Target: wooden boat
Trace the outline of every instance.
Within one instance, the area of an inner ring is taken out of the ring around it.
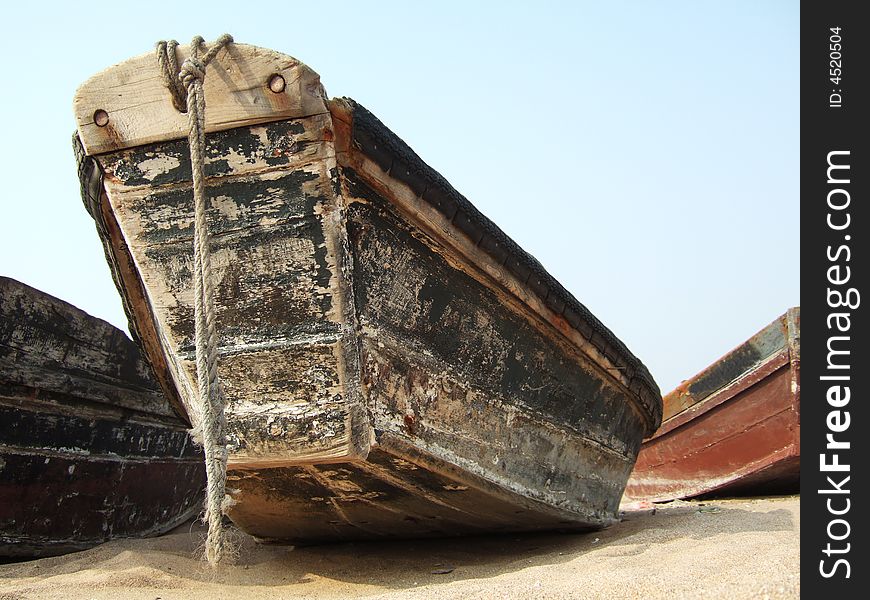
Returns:
[[[664,397],[664,422],[654,436],[644,442],[625,492],[625,500],[663,501],[707,495],[759,495],[797,492],[799,485],[800,448],[800,308],[793,308],[712,365]]]
[[[560,528],[596,528],[611,523],[643,436],[652,433],[660,422],[661,400],[657,385],[639,360],[560,284],[367,110],[349,98],[328,99],[316,73],[290,56],[235,43],[217,54],[205,79],[209,213],[220,352],[219,374],[228,402],[230,518],[244,530],[263,540],[302,542]],[[74,101],[85,203],[94,216],[127,308],[159,380],[180,409],[196,423],[192,293],[192,205],[186,116],[174,109],[153,55],[144,55],[101,72],[80,87]]]
[[[157,386],[135,344],[123,332],[67,303],[11,279],[0,276],[0,557],[34,557],[55,555],[91,547],[112,538],[156,535],[172,528],[200,511],[204,478],[201,454],[189,440],[185,424],[177,417]]]

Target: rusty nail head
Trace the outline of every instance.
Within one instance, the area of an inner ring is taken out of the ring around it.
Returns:
[[[269,80],[268,85],[271,91],[275,93],[280,93],[284,91],[286,83],[284,78],[279,74],[273,74]]]
[[[95,124],[99,127],[104,127],[108,124],[109,120],[109,116],[107,112],[103,109],[99,109],[94,112],[93,119]]]

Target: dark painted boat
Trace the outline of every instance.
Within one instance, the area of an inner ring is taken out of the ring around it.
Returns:
[[[691,379],[685,382],[664,398],[664,420],[660,429],[644,443],[625,492],[626,501],[640,500],[663,501],[707,495],[727,496],[793,493],[799,490],[800,444],[800,309],[794,307],[743,344]]]
[[[191,445],[185,424],[178,418],[153,379],[135,344],[123,332],[67,303],[11,279],[0,276],[0,557],[41,557],[84,549],[114,538],[162,534],[200,511],[204,476],[200,452]]]
[[[599,528],[611,523],[643,437],[658,428],[661,412],[660,391],[642,363],[558,282],[366,109],[350,99],[328,99],[315,72],[289,56],[235,43],[217,54],[205,78],[208,188],[221,379],[228,400],[230,518],[241,528],[263,540],[310,542],[398,536],[437,536],[496,531]],[[144,55],[103,71],[76,92],[77,144],[85,202],[94,217],[131,319],[165,392],[197,423],[192,306],[192,207],[186,115],[175,111],[152,55]]]

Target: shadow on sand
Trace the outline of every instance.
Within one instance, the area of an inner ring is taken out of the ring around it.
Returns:
[[[66,556],[0,566],[0,583],[7,578],[51,577],[90,568],[98,568],[114,576],[111,580],[122,586],[126,566],[149,567],[154,579],[150,584],[160,587],[188,587],[196,582],[234,586],[300,586],[323,579],[376,588],[397,590],[464,580],[486,578],[530,567],[563,563],[593,552],[602,557],[632,556],[678,538],[702,539],[725,532],[772,532],[796,529],[792,512],[784,507],[763,511],[745,510],[740,503],[727,501],[708,501],[659,505],[657,509],[624,513],[623,521],[605,530],[588,533],[554,533],[487,536],[447,539],[335,544],[297,548],[257,544],[252,538],[237,533],[239,555],[235,563],[213,570],[196,558],[205,531],[198,523],[188,524],[161,538],[109,543],[94,549]]]

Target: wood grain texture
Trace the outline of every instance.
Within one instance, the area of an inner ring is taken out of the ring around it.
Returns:
[[[355,267],[354,290],[361,330],[362,376],[375,428],[405,439],[439,458],[462,462],[469,471],[524,495],[583,514],[590,522],[613,513],[639,446],[643,422],[629,406],[617,384],[602,376],[597,366],[570,345],[506,308],[504,297],[453,266],[423,241],[422,234],[406,224],[385,202],[369,195],[367,202],[352,203],[348,213]]]
[[[206,168],[210,209],[208,213],[220,354],[219,373],[228,399],[230,464],[241,466],[331,459],[365,451],[369,436],[351,421],[366,419],[352,381],[344,374],[356,355],[345,351],[351,339],[353,307],[346,306],[344,232],[340,224],[340,208],[334,195],[331,118],[321,115],[241,128],[209,136]],[[167,364],[188,416],[197,423],[193,334],[192,246],[193,214],[190,198],[190,166],[182,143],[170,141],[99,156],[109,203],[137,269],[136,276],[147,291],[148,312],[154,314],[161,350],[155,361]]]
[[[414,174],[374,138],[361,143],[354,132],[353,115],[331,102],[329,111],[261,124],[248,123],[209,136],[206,166],[221,375],[227,394],[230,447],[228,492],[235,502],[229,514],[241,527],[263,539],[303,541],[554,528],[596,528],[610,523],[644,433],[654,430],[661,413],[659,392],[645,368],[600,322],[563,299],[568,293],[512,241],[480,231],[501,232],[463,199],[463,211],[449,211],[449,196],[423,201],[415,192]],[[97,203],[115,219],[121,239],[110,244],[110,254],[128,258],[135,271],[122,273],[118,285],[129,298],[129,312],[154,332],[148,356],[165,369],[191,420],[196,424],[192,335],[190,168],[183,144],[171,128],[150,143],[97,155],[106,197]]]
[[[325,113],[325,94],[318,75],[294,58],[262,48],[241,44],[231,44],[217,54],[207,68],[204,84],[205,95],[208,100],[205,126],[206,132],[214,132],[252,124]],[[187,138],[188,117],[173,107],[169,92],[164,86],[154,52],[127,60],[95,75],[79,87],[74,98],[73,107],[79,135],[88,154],[93,155],[165,140]],[[280,94],[268,88],[269,79],[275,75],[283,76],[286,86]],[[98,126],[94,118],[97,111],[105,111],[109,120],[104,127]],[[187,46],[179,46],[179,66],[189,54]]]
[[[92,547],[113,538],[154,536],[168,531],[196,515],[201,509],[202,488],[190,482],[203,483],[204,474],[199,461],[180,462],[151,459],[146,463],[96,458],[85,459],[68,453],[49,457],[42,452],[30,454],[0,446],[0,536],[0,557],[36,557],[56,555]]]
[[[168,417],[173,415],[172,409],[155,386],[148,364],[142,358],[135,344],[120,330],[68,304],[9,278],[0,277],[0,371],[6,384],[14,384],[76,397],[84,401],[102,403],[146,414]]]
[[[439,241],[444,255],[486,285],[503,289],[519,313],[533,313],[530,318],[548,324],[600,366],[607,376],[625,386],[625,393],[646,423],[647,434],[651,434],[661,422],[661,396],[657,386],[646,368],[617,337],[568,291],[533,257],[520,247],[414,152],[411,148],[361,105],[348,98],[330,99],[328,104],[336,126],[336,143],[338,164],[358,175],[366,184],[393,204],[407,219]]]
[[[0,277],[0,556],[45,556],[83,549],[115,537],[157,535],[198,513],[204,477],[201,452],[192,443],[186,427],[163,396],[135,344],[120,331],[66,303],[13,280]]]
[[[233,488],[236,501],[229,514],[236,524],[263,542],[304,544],[343,541],[411,537],[439,537],[489,533],[543,530],[588,530],[594,527],[577,519],[576,513],[560,510],[509,491],[448,464],[425,458],[414,447],[397,444],[376,446],[366,460],[260,470],[236,471],[229,476],[228,486]]]

